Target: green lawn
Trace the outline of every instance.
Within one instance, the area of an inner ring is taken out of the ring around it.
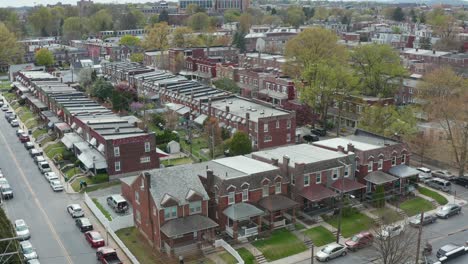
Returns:
[[[335,241],[336,238],[331,231],[322,226],[316,226],[318,227],[311,228],[305,231],[304,234],[308,236],[312,241],[314,245],[319,247],[330,243],[334,241]]]
[[[343,216],[341,223],[341,233],[343,237],[349,237],[362,231],[369,230],[374,224],[373,220],[367,216],[361,213],[357,212],[347,216]],[[334,216],[330,217],[324,217],[325,221],[336,228],[338,227],[338,216]]]
[[[11,82],[7,81],[1,81],[0,84],[0,90],[1,92],[5,92],[11,89]]]
[[[268,261],[273,261],[279,259],[299,253],[307,250],[307,248],[302,241],[299,240],[294,234],[287,230],[283,229],[279,229],[272,232],[272,234],[269,238],[265,239],[258,240],[252,243],[256,248],[260,250]]]
[[[155,250],[146,242],[146,240],[139,232],[135,227],[131,227],[122,229],[116,231],[117,236],[118,236],[132,253],[138,260],[142,264],[152,264],[156,263],[156,257],[151,253]]]
[[[448,203],[448,201],[446,198],[435,191],[429,189],[424,187],[418,187],[418,191],[423,195],[427,196],[433,199],[438,203],[441,205],[444,205]]]
[[[48,146],[44,149],[45,154],[51,159],[56,156],[55,155],[59,154],[63,156],[66,151],[68,151],[63,143],[59,142]]]
[[[38,126],[38,122],[37,119],[31,119],[31,120],[23,124],[29,129],[31,129],[37,126]]]
[[[80,181],[82,181],[86,182],[89,187],[85,188],[88,193],[92,187],[97,188],[89,185],[95,185],[99,184],[109,183],[109,178],[108,174],[103,173],[101,174],[97,174],[96,176],[92,177],[80,177],[78,178],[71,184],[73,189],[77,192],[81,191],[80,190]],[[104,186],[100,188],[98,186],[98,189],[106,188]],[[108,185],[105,186],[109,187],[107,186],[112,186],[112,184]],[[119,180],[115,182],[119,183]]]
[[[224,252],[218,255],[226,264],[237,264],[237,260],[228,252]]]
[[[305,226],[303,224],[299,223],[296,222],[295,225],[296,230],[300,230],[305,229]]]
[[[93,200],[93,201],[97,207],[109,221],[112,221],[112,218],[110,214],[99,202],[96,198],[91,199]]]
[[[5,99],[9,102],[10,102],[15,99],[16,99],[16,95],[13,93],[4,93],[3,95]]]
[[[47,130],[45,129],[36,129],[32,134],[33,138],[37,138],[36,139],[42,135],[47,133]]]
[[[254,264],[256,263],[255,258],[252,253],[245,248],[239,248],[237,251],[243,260],[244,260],[245,264]]]
[[[94,185],[86,188],[86,192],[91,192],[102,189],[108,188],[116,185],[120,185],[120,181],[110,181],[112,182],[107,182],[99,184]]]
[[[377,216],[381,219],[384,224],[390,224],[399,221],[403,219],[401,215],[399,215],[396,211],[392,209],[387,207],[383,207],[383,208],[376,209],[371,211],[371,213]]]
[[[34,117],[34,114],[32,112],[28,111],[24,111],[20,116],[20,120],[23,122],[24,122]]]
[[[410,199],[400,204],[400,209],[402,209],[409,216],[413,216],[417,214],[421,213],[421,211],[428,211],[434,209],[434,207],[431,202],[430,202],[423,198],[419,197],[415,197],[415,198]]]
[[[196,157],[200,158],[204,161],[210,160],[209,159],[209,158],[204,156],[200,154],[200,150],[208,148],[208,143],[206,138],[202,136],[201,136],[197,138],[193,138],[192,142],[192,146],[186,143],[184,139],[186,134],[185,130],[178,130],[179,137],[181,138],[180,142],[181,146],[184,150],[190,151],[191,147],[192,148],[192,152]]]
[[[178,165],[189,164],[193,163],[193,161],[192,159],[188,157],[183,157],[185,158],[180,158],[168,160],[163,160],[161,163],[165,166],[171,165],[174,166]]]

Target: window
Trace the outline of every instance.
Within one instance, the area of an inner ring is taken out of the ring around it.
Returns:
[[[276,123],[276,128],[279,128],[280,126],[279,120],[277,120]]]
[[[290,142],[291,140],[291,134],[289,133],[286,134],[287,140],[287,142]]]
[[[117,145],[117,147],[114,147],[114,155],[115,157],[119,157],[120,155],[120,149]]]
[[[282,185],[281,181],[277,182],[276,181],[275,188],[275,194],[280,194],[282,192],[281,188],[282,190]]]
[[[140,163],[149,163],[150,161],[150,157],[141,157],[140,159]]]
[[[403,154],[401,159],[401,163],[404,164],[406,163],[406,154]]]
[[[268,132],[268,124],[264,124],[264,132]]]
[[[177,206],[174,206],[170,207],[164,208],[164,214],[165,220],[167,220],[177,218]]]
[[[355,170],[358,171],[359,171],[359,160],[355,160]]]
[[[392,159],[391,163],[393,167],[394,166],[396,165],[396,156],[393,156]]]
[[[310,176],[308,175],[304,175],[304,186],[309,186],[310,184]]]
[[[382,170],[383,168],[383,160],[381,157],[378,161],[378,170]]]
[[[150,142],[145,142],[145,152],[150,152]]]
[[[368,164],[368,172],[371,172],[373,169],[373,161],[369,161]]]
[[[140,225],[141,223],[141,215],[140,211],[136,210],[135,209],[136,213],[136,217],[135,215],[136,220]]]
[[[242,201],[248,201],[249,197],[249,190],[247,189],[243,189],[242,192]]]
[[[291,177],[290,175],[291,179],[291,184],[294,185],[295,185],[295,181],[296,181],[294,173],[291,173]]]
[[[348,177],[351,175],[352,171],[352,167],[353,166],[349,165],[345,167],[345,175],[343,176]]]
[[[138,191],[135,191],[135,200],[137,204],[140,204],[139,193]]]
[[[265,135],[264,138],[264,142],[271,142],[272,141],[272,137],[269,135]]]
[[[201,208],[201,204],[202,202],[200,201],[193,201],[195,202],[190,202],[189,205],[190,210],[190,214],[194,214],[199,213],[203,210]]]
[[[338,169],[336,168],[334,169],[332,169],[332,179],[335,180],[338,178]]]
[[[262,197],[267,197],[269,194],[269,185],[267,184],[263,186],[262,191]]]
[[[290,129],[291,127],[291,120],[287,120],[287,128]]]
[[[234,204],[235,202],[235,193],[233,192],[229,192],[228,195],[228,204]]]
[[[118,162],[115,162],[115,171],[120,171],[121,170],[121,166],[120,161],[116,161]]]
[[[321,175],[322,174],[318,173],[316,175],[316,184],[320,184],[321,182]]]

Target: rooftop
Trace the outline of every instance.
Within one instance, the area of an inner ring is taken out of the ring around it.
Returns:
[[[381,148],[387,145],[395,145],[400,143],[388,138],[372,134],[361,130],[357,130],[355,134],[345,137],[333,138],[331,139],[319,141],[312,143],[317,146],[321,146],[335,149],[339,146],[346,148],[348,144],[352,144],[357,150],[366,151]]]
[[[311,145],[305,144],[301,144],[297,145],[293,145],[266,150],[255,152],[251,154],[270,160],[273,159],[278,159],[280,163],[281,163],[284,156],[288,156],[291,163],[301,163],[308,164],[328,160],[342,158],[349,155],[341,152],[329,150]]]
[[[242,176],[260,173],[262,172],[269,171],[277,170],[277,167],[272,165],[243,156],[234,156],[236,157],[231,157],[214,160],[212,162],[225,166],[243,173],[245,175],[236,175],[228,174],[218,175],[218,177],[227,179],[228,178],[232,178],[238,176]]]

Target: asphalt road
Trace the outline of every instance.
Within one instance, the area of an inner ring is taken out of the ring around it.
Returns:
[[[11,220],[24,219],[28,225],[31,233],[31,242],[37,251],[41,262],[47,264],[96,263],[95,250],[88,245],[82,233],[78,231],[73,220],[66,211],[66,206],[71,203],[79,203],[82,199],[79,194],[71,195],[62,192],[54,193],[48,183],[16,136],[15,132],[16,128],[12,128],[5,119],[3,113],[0,116],[0,167],[14,190],[14,199],[7,201],[2,206]]]

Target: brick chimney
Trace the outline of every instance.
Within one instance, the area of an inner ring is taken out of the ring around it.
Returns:
[[[346,152],[343,146],[339,145],[337,148],[338,151],[346,154]]]
[[[285,177],[289,178],[289,166],[290,160],[289,156],[285,155],[284,154],[282,163],[281,168],[281,170]]]
[[[230,109],[229,106],[226,106],[226,111],[225,109],[226,113],[229,113]]]
[[[246,122],[246,126],[245,124],[247,133],[248,135],[250,131],[249,132],[250,120],[250,113],[247,112],[245,115]]]
[[[271,164],[275,166],[278,166],[279,164],[279,160],[275,158],[271,158],[272,163]]]
[[[147,203],[148,219],[150,224],[151,232],[151,241],[154,245],[155,242],[154,235],[154,224],[152,214],[153,216],[154,212],[152,212],[151,195],[150,188],[151,190],[151,175],[149,172],[145,172],[143,173],[145,185],[144,187],[147,198]]]
[[[213,170],[209,169],[207,169],[206,172],[206,179],[207,177],[206,185],[208,194],[210,197],[211,199],[214,195],[214,191],[213,189],[214,183],[214,174]]]
[[[352,143],[348,143],[347,147],[347,151],[350,152],[354,152],[355,150],[355,148],[353,144]]]

